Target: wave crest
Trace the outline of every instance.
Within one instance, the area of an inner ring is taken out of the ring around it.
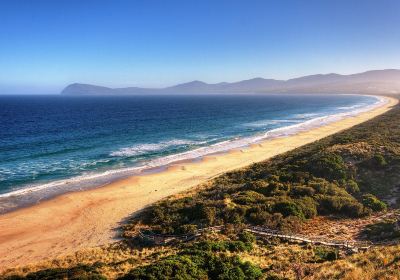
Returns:
[[[182,146],[193,145],[205,143],[206,142],[201,142],[189,140],[179,139],[175,139],[173,140],[165,141],[157,143],[147,143],[139,144],[129,147],[125,147],[118,150],[110,153],[110,156],[117,157],[130,157],[134,156],[141,155],[152,152],[162,151],[170,147],[177,146],[175,147]]]

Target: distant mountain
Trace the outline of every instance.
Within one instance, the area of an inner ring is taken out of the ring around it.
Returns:
[[[286,80],[280,80],[257,78],[230,83],[222,82],[223,83],[210,84],[200,81],[194,81],[164,88],[141,88],[137,87],[117,88],[111,88],[87,84],[83,84],[75,83],[67,86],[61,93],[68,95],[123,95],[146,94],[199,94],[222,93],[323,93],[352,93],[375,94],[400,94],[400,70],[394,69],[388,69],[384,70],[375,70],[349,75],[342,75],[333,73],[329,74],[320,74],[307,76]]]
[[[61,93],[61,94],[65,94],[84,95],[90,95],[95,94],[102,95],[113,94],[113,90],[114,89],[105,87],[87,84],[83,84],[76,83],[68,85],[66,88],[65,87]]]
[[[215,84],[208,84],[204,82],[200,81],[193,81],[186,83],[180,84],[162,89],[161,90],[161,91],[182,93],[189,92],[187,93],[200,92],[212,92],[216,90]]]

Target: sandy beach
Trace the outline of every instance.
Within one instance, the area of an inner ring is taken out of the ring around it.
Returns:
[[[97,246],[117,240],[118,233],[117,229],[127,218],[148,205],[166,197],[179,193],[194,187],[222,173],[244,167],[255,162],[259,162],[361,123],[381,114],[387,111],[399,101],[393,98],[387,98],[388,102],[382,106],[356,116],[346,118],[336,122],[288,137],[272,139],[240,150],[233,150],[224,154],[205,157],[200,161],[176,164],[170,167],[166,171],[142,176],[137,176],[117,181],[100,188],[80,192],[68,193],[30,207],[17,210],[0,216],[0,271],[13,267],[50,259],[85,248]]]

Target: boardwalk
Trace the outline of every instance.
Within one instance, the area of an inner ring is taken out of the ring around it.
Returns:
[[[264,227],[253,226],[247,225],[244,230],[262,238],[277,238],[291,242],[295,242],[308,243],[318,245],[330,246],[343,249],[347,249],[355,251],[363,251],[367,250],[372,246],[372,242],[352,241],[346,241],[323,238],[319,238],[296,234],[291,234],[269,229]],[[198,229],[195,233],[184,235],[169,235],[157,234],[150,232],[139,231],[139,237],[143,240],[158,245],[165,245],[174,242],[186,242],[197,238],[206,232],[218,232],[225,228],[223,226],[218,226],[214,227],[210,227]]]
[[[289,241],[298,242],[310,243],[310,244],[330,246],[340,248],[346,249],[361,250],[368,250],[372,245],[372,243],[368,241],[362,242],[364,241],[354,241],[338,240],[323,238],[319,238],[313,237],[297,234],[291,234],[285,233],[275,230],[268,229],[268,228],[252,226],[247,226],[244,230],[252,233],[255,235],[262,237],[273,237]]]
[[[198,229],[195,233],[189,234],[178,235],[158,234],[151,232],[139,231],[139,232],[138,236],[143,240],[147,242],[153,243],[157,245],[165,245],[176,241],[185,242],[195,239],[200,236],[205,232],[211,232],[209,231],[217,232],[221,231],[224,227],[225,226],[213,226],[215,227],[210,227]]]

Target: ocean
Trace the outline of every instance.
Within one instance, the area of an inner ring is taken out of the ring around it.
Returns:
[[[0,213],[9,211],[22,206],[33,204],[61,193],[91,188],[106,184],[119,178],[161,170],[170,163],[183,160],[196,160],[207,154],[224,152],[230,149],[245,147],[269,138],[286,136],[368,110],[383,101],[375,96],[349,95],[306,95],[272,94],[262,95],[128,96],[63,96],[59,95],[35,96],[0,96]]]

